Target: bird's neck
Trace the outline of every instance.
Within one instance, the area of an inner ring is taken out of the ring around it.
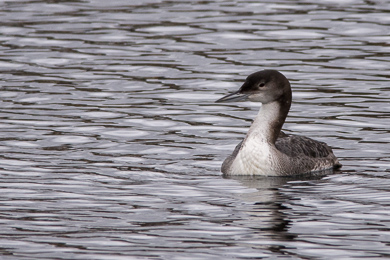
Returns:
[[[286,118],[291,104],[291,100],[288,102],[281,102],[281,100],[278,100],[262,105],[259,112],[251,126],[247,134],[247,138],[254,138],[261,142],[265,142],[271,144],[275,144]]]

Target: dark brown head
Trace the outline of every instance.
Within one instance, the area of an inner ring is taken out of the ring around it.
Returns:
[[[274,70],[263,70],[249,75],[244,83],[238,91],[228,95],[216,101],[217,102],[230,102],[245,101],[247,100],[255,102],[260,102],[266,104],[274,101],[278,101],[284,103],[288,103],[288,109],[291,102],[291,89],[290,84],[286,77],[278,71]]]

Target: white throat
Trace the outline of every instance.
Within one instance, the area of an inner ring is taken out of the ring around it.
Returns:
[[[273,128],[276,122],[284,119],[280,113],[280,105],[277,101],[266,104],[263,104],[257,116],[251,126],[245,138],[240,150],[232,164],[232,170],[231,174],[236,175],[249,174],[247,172],[258,175],[272,175],[275,164],[274,160],[276,155],[274,153],[276,149],[272,140],[275,140],[273,135],[278,134]]]
[[[264,103],[261,107],[259,112],[251,126],[247,134],[246,139],[251,138],[261,139],[265,142],[271,142],[271,138],[274,131],[273,126],[274,128],[274,122],[282,120],[280,113],[280,105],[277,101],[265,104]]]

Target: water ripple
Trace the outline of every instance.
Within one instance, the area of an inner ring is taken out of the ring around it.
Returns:
[[[0,233],[1,255],[10,259],[124,259],[133,258],[190,259],[303,258],[388,258],[389,180],[389,131],[386,123],[390,115],[388,78],[389,4],[384,1],[326,1],[318,2],[266,1],[261,3],[248,1],[145,1],[97,1],[7,1],[2,4],[0,38],[2,84],[0,88],[0,208],[2,229]],[[244,136],[259,107],[255,104],[214,104],[216,99],[237,89],[248,74],[264,68],[280,69],[292,82],[294,101],[285,126],[286,132],[294,132],[326,142],[331,145],[343,164],[342,173],[304,178],[222,178],[219,169],[222,161]]]

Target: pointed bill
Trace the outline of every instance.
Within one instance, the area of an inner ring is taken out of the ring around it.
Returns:
[[[215,101],[217,103],[228,102],[232,102],[247,101],[249,95],[247,94],[243,94],[239,92],[241,91],[236,91],[236,92],[229,94],[223,97],[222,98]]]

